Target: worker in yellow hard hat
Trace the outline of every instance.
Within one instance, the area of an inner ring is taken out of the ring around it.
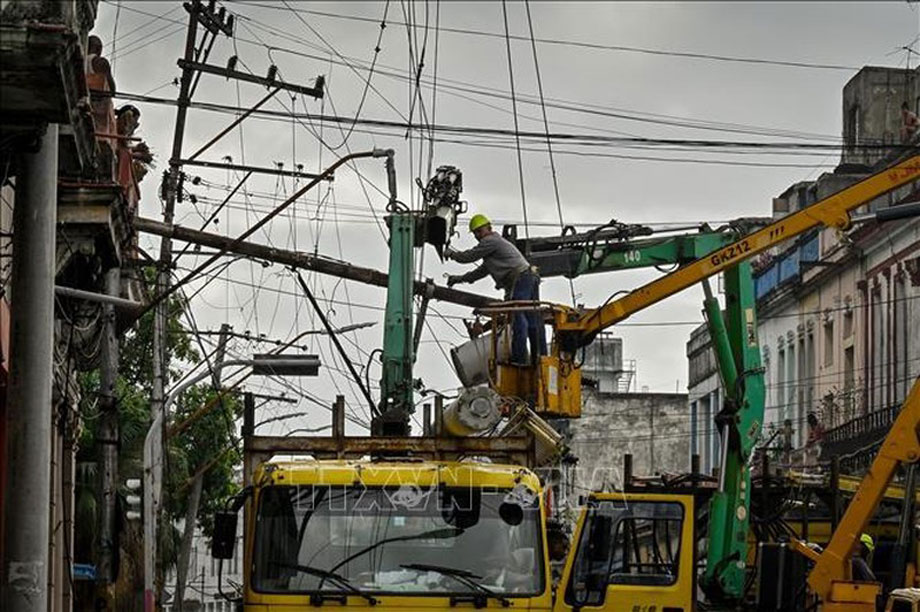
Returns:
[[[476,214],[470,219],[469,229],[479,243],[472,248],[464,251],[456,251],[448,247],[445,251],[445,256],[459,263],[471,263],[482,260],[478,267],[462,275],[449,275],[447,281],[448,287],[461,283],[472,283],[490,274],[498,288],[505,291],[505,300],[539,301],[539,275],[513,243],[492,230],[491,221],[484,214]],[[514,313],[512,321],[512,362],[521,365],[527,365],[526,346],[529,338],[532,362],[536,361],[537,356],[546,354],[547,350],[543,322],[540,314],[536,310]]]
[[[871,567],[871,558],[875,548],[875,544],[873,539],[868,533],[862,533],[858,541],[854,543],[854,549],[851,558],[852,578],[854,581],[867,582],[877,582],[877,579]]]

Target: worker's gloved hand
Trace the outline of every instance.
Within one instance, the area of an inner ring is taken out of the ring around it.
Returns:
[[[462,282],[462,277],[458,275],[449,275],[447,278],[447,286],[452,287],[457,284]]]
[[[452,248],[449,246],[445,246],[443,253],[445,259],[452,259],[454,254],[456,251]]]

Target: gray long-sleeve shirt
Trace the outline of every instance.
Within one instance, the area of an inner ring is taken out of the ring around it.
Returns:
[[[497,233],[491,233],[483,238],[475,247],[464,251],[455,251],[450,258],[460,263],[471,263],[481,259],[483,263],[476,268],[461,276],[462,282],[474,282],[488,275],[492,277],[499,289],[511,290],[511,286],[518,275],[530,267],[528,262],[515,245]]]

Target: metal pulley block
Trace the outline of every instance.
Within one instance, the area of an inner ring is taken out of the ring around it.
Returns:
[[[463,389],[458,398],[445,409],[443,417],[443,427],[446,434],[454,436],[463,437],[489,430],[499,423],[502,417],[501,410],[501,397],[486,385]]]

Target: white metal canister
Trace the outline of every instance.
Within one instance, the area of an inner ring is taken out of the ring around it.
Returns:
[[[491,355],[492,332],[489,332],[451,349],[451,356],[455,370],[461,383],[465,387],[473,387],[477,385],[487,384],[489,380],[489,362]],[[510,348],[508,340],[508,334],[500,332],[498,340],[499,362],[506,362],[510,356]]]

